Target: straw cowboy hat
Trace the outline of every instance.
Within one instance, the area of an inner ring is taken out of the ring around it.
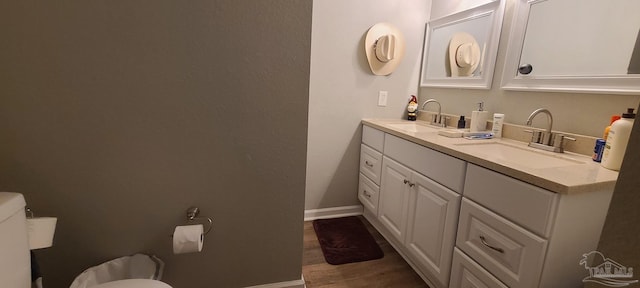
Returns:
[[[368,31],[365,38],[365,50],[369,65],[374,75],[390,75],[397,67],[404,56],[405,48],[405,42],[402,33],[395,27],[388,23],[378,23],[371,27]]]
[[[463,32],[458,32],[452,36],[449,45],[449,60],[451,71],[451,76],[471,76],[478,67],[481,59],[481,55],[480,48],[475,38],[470,34]]]

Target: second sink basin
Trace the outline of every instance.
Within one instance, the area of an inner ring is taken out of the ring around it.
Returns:
[[[388,124],[389,127],[407,132],[417,133],[428,132],[436,132],[440,129],[439,128],[434,126],[428,126],[430,125],[415,123],[404,123],[392,124]]]
[[[532,148],[524,147],[498,142],[472,142],[468,143],[464,143],[454,144],[461,148],[466,146],[465,150],[472,154],[479,154],[484,156],[491,160],[508,162],[535,169],[551,168],[584,164],[585,162],[569,158],[561,154],[556,155],[550,154],[551,152],[537,151]],[[472,140],[475,141],[484,141],[482,140]]]

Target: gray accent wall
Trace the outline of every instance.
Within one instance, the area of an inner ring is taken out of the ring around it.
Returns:
[[[607,216],[599,242],[597,251],[601,252],[604,256],[628,268],[633,268],[633,278],[624,280],[640,280],[640,248],[640,229],[638,225],[640,221],[640,195],[638,187],[640,187],[640,179],[638,176],[640,169],[640,127],[640,121],[636,119],[633,126],[618,179]],[[603,285],[592,283],[586,283],[584,287],[594,288],[599,287],[604,287]],[[637,287],[638,283],[629,285],[629,287]],[[594,263],[589,263],[593,266]]]
[[[306,159],[312,0],[120,1],[73,1],[2,1],[0,7],[0,190],[21,192],[37,215],[59,217],[54,247],[35,251],[44,274],[45,287],[67,287],[82,270],[111,259],[139,252],[157,255],[166,262],[164,280],[174,287],[239,287],[301,279],[302,236]],[[199,206],[203,215],[213,217],[214,229],[205,239],[204,250],[196,254],[173,255],[170,236],[175,226],[185,224],[185,210],[192,205]]]

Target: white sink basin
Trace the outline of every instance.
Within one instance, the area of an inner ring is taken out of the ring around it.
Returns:
[[[524,147],[498,142],[471,142],[469,143],[454,144],[466,150],[471,154],[479,154],[490,160],[498,162],[508,162],[535,169],[541,169],[585,164],[585,162],[570,158],[561,153],[551,154],[552,152],[539,151],[525,146]],[[482,140],[471,140],[474,141],[484,141]],[[468,149],[462,147],[468,146]]]
[[[407,132],[417,133],[430,132],[436,132],[441,128],[439,128],[435,126],[429,126],[421,124],[415,123],[399,123],[397,124],[388,124],[389,127]]]

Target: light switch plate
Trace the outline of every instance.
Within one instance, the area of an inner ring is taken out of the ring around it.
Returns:
[[[388,91],[379,91],[378,98],[378,106],[387,106]]]

